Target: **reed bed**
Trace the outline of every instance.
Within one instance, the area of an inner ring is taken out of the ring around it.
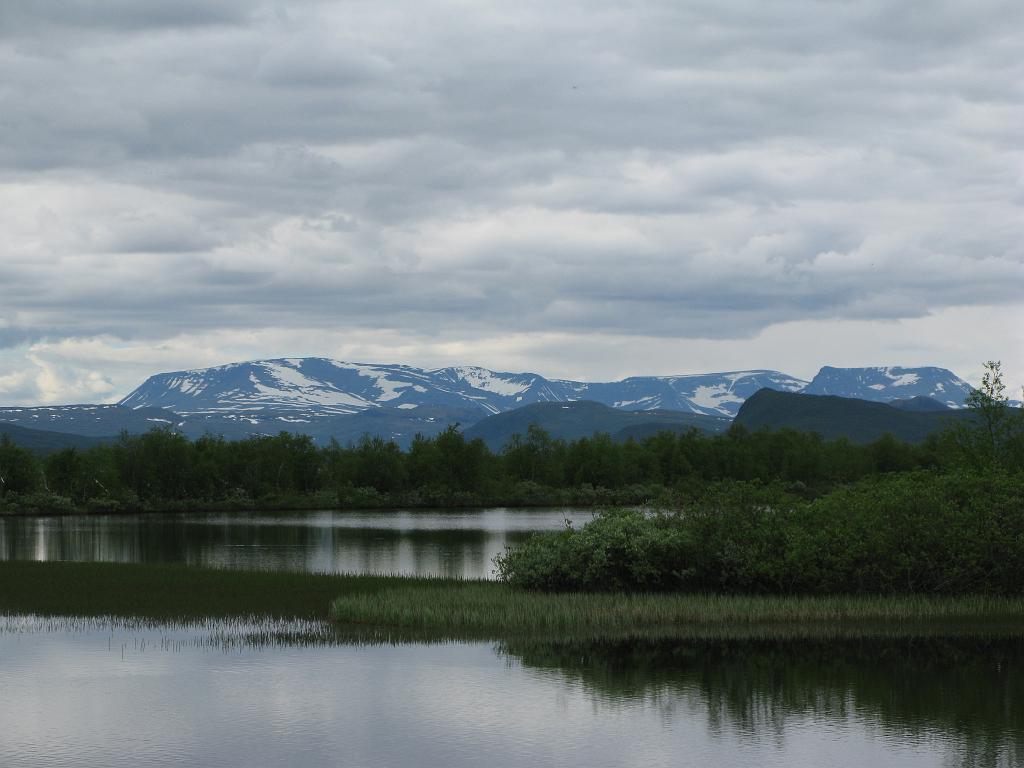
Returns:
[[[1011,625],[1024,635],[1024,598],[900,596],[744,596],[701,594],[536,593],[517,590],[498,583],[468,582],[418,585],[414,590],[398,586],[371,593],[356,592],[336,598],[331,607],[330,618],[345,624],[501,635],[526,633],[543,634],[661,633],[667,630],[691,630],[702,627],[790,627],[798,625],[844,627],[863,625],[893,629],[965,623]]]
[[[368,575],[341,575],[267,571],[247,571],[150,564],[0,562],[0,614],[73,617],[125,617],[134,621],[187,622],[208,619],[297,619],[315,621],[333,620],[334,632],[379,643],[416,639],[497,638],[526,635],[556,637],[771,635],[927,634],[949,631],[1024,635],[1024,597],[844,596],[813,597],[654,593],[623,594],[526,592],[498,582]]]

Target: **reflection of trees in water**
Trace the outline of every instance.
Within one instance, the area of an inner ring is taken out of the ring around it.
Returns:
[[[457,577],[490,576],[491,557],[507,543],[523,537],[478,529],[416,529],[337,527],[309,525],[302,521],[266,525],[240,517],[224,518],[223,522],[197,521],[186,516],[143,515],[52,518],[12,518],[0,521],[0,560],[52,560],[159,563],[180,562],[204,566],[312,571],[425,573]]]
[[[13,560],[139,562],[150,547],[145,534],[134,517],[98,517],[19,517],[0,521],[0,546],[3,560]],[[159,536],[160,547],[175,547],[175,541],[172,535]]]
[[[890,738],[945,743],[954,766],[1024,766],[1024,639],[929,638],[905,640],[762,641],[651,641],[561,642],[506,641],[498,645],[500,652],[532,669],[558,674],[573,684],[583,686],[598,702],[611,707],[643,701],[672,717],[677,708],[706,712],[712,731],[730,731],[752,737],[783,738],[786,727],[807,719],[845,723],[852,718]]]
[[[339,571],[375,573],[431,574],[455,577],[485,575],[489,569],[490,554],[496,534],[481,530],[409,530],[378,528],[337,528],[332,530],[334,566]]]

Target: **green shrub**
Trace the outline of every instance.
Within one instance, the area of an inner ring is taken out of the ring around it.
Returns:
[[[692,542],[686,531],[671,522],[669,517],[636,510],[615,510],[602,513],[578,530],[568,525],[564,531],[535,535],[526,546],[508,549],[494,560],[499,578],[513,585],[532,589],[585,591],[610,590],[660,590],[682,588],[688,575],[686,564],[691,558]]]
[[[12,501],[12,505],[19,514],[73,514],[76,510],[75,506],[69,498],[46,492],[37,492],[15,496]]]
[[[379,508],[387,505],[387,496],[371,486],[365,487],[350,487],[342,488],[338,494],[338,503],[341,508],[355,509],[362,508]]]
[[[87,512],[93,514],[98,514],[117,513],[122,511],[122,505],[120,501],[114,498],[107,496],[100,496],[91,498],[86,502],[85,507]]]
[[[920,472],[871,479],[812,500],[798,498],[777,485],[734,483],[714,487],[690,509],[670,515],[628,511],[607,512],[580,528],[539,535],[496,558],[498,578],[515,586],[539,590],[628,591],[677,589],[721,593],[820,594],[850,593],[1017,594],[1024,592],[1024,476],[993,473],[943,475]]]

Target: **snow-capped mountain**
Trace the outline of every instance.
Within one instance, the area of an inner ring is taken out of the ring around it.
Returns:
[[[497,372],[471,365],[427,370],[409,366],[349,363],[322,358],[282,358],[154,375],[116,405],[84,405],[0,408],[0,423],[92,436],[112,437],[122,430],[140,434],[154,427],[172,427],[193,438],[210,433],[233,439],[285,430],[309,435],[319,442],[355,440],[368,432],[407,445],[415,434],[433,435],[455,423],[466,428],[489,416],[537,403],[591,401],[625,411],[674,411],[697,415],[692,418],[733,418],[745,400],[763,387],[784,392],[837,395],[856,399],[901,403],[898,407],[962,407],[972,387],[949,371],[941,368],[822,368],[810,383],[775,371],[763,370],[678,376],[634,377],[615,382],[584,382],[546,378],[534,373]]]
[[[930,398],[952,408],[963,408],[965,400],[972,390],[972,386],[945,368],[923,367],[914,368],[890,367],[835,368],[825,365],[802,391],[806,394],[831,395],[881,402],[904,400],[921,396]]]
[[[755,392],[763,388],[792,392],[801,390],[808,382],[770,369],[748,371],[656,377],[631,377],[618,382],[606,383],[556,382],[565,385],[571,394],[566,400],[591,400],[625,410],[652,410],[659,409],[689,412],[705,415],[734,417],[745,400]]]
[[[533,373],[498,372],[469,366],[425,370],[409,366],[350,363],[321,358],[281,358],[154,375],[118,404],[132,408],[161,407],[182,415],[260,412],[297,412],[335,415],[354,414],[380,407],[409,410],[429,405],[476,410],[481,417],[538,402],[561,402],[588,400],[627,410],[669,409],[701,414],[733,417],[745,399],[762,387],[798,392],[807,382],[778,372],[765,370],[667,377],[633,377],[617,382],[595,383],[548,379]]]

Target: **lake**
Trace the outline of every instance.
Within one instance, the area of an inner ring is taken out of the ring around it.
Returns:
[[[1024,766],[1024,638],[962,635],[818,640],[633,638],[599,641],[544,638],[478,642],[410,642],[384,633],[354,636],[322,623],[210,621],[204,624],[172,625],[66,617],[6,616],[0,620],[0,758],[4,768],[63,766],[117,768],[140,765],[291,766],[667,766],[774,766],[783,767]],[[0,558],[178,562],[220,566],[488,576],[491,556],[535,530],[555,530],[565,524],[562,510],[488,510],[445,512],[335,512],[0,519]],[[591,513],[574,512],[577,524]]]
[[[290,766],[644,766],[758,766],[801,767],[1017,766],[1024,757],[1024,645],[1021,641],[954,638],[911,641],[875,640],[831,642],[665,641],[371,644],[347,641],[314,631],[309,642],[292,637],[280,642],[258,628],[220,625],[144,628],[16,617],[0,622],[0,740],[5,768],[64,766],[116,768],[141,765]]]
[[[375,573],[476,578],[492,577],[492,557],[536,531],[562,529],[568,519],[578,525],[592,518],[592,512],[582,510],[493,508],[478,510],[323,511],[276,513],[221,513],[40,517],[0,517],[0,560],[139,562],[174,562],[213,567],[298,570],[339,573]]]

